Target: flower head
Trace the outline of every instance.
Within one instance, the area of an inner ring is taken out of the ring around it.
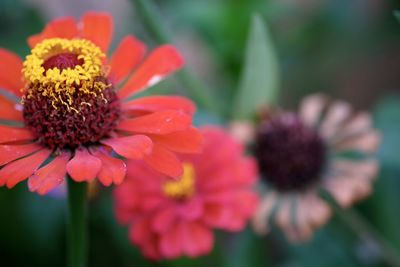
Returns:
[[[146,57],[146,46],[133,36],[126,36],[109,58],[107,54],[113,31],[113,22],[108,14],[97,12],[87,12],[79,23],[70,17],[58,19],[49,23],[42,32],[27,39],[32,51],[23,61],[16,55],[4,49],[0,49],[0,86],[15,97],[0,96],[2,107],[0,111],[0,119],[9,123],[0,127],[0,185],[11,187],[28,178],[29,190],[44,194],[63,182],[67,172],[76,182],[90,181],[97,177],[103,185],[118,184],[125,178],[126,166],[122,158],[141,160],[158,171],[172,177],[181,177],[184,168],[175,153],[196,153],[201,151],[202,137],[198,130],[191,126],[192,116],[195,110],[194,104],[186,98],[174,96],[154,96],[131,99],[133,95],[151,86],[179,68],[183,65],[183,58],[175,48],[169,45],[164,45],[157,48]],[[113,157],[116,153],[121,157]]]
[[[128,175],[124,183],[115,189],[116,211],[118,219],[121,223],[130,225],[130,240],[139,247],[146,256],[154,259],[167,258],[174,258],[185,255],[193,257],[205,254],[211,250],[213,245],[213,238],[212,229],[217,228],[230,231],[238,231],[244,228],[245,224],[255,210],[257,203],[257,195],[249,188],[256,182],[257,176],[256,162],[251,158],[243,156],[244,148],[219,128],[202,128],[205,139],[204,153],[194,156],[185,155],[181,157],[184,164],[184,175],[178,180],[170,180],[166,176],[155,172],[141,162],[131,160],[128,164]]]
[[[260,124],[255,137],[255,153],[264,179],[269,187],[258,210],[254,219],[255,230],[264,234],[269,228],[268,222],[272,220],[285,232],[289,239],[296,241],[305,240],[311,237],[314,230],[323,225],[331,215],[331,209],[319,195],[320,190],[327,190],[341,206],[347,207],[370,194],[372,182],[378,169],[378,164],[372,157],[378,146],[380,139],[379,133],[372,128],[370,117],[365,113],[354,114],[348,104],[340,101],[328,103],[328,99],[320,95],[314,95],[305,99],[300,108],[299,114],[284,112],[275,113]]]

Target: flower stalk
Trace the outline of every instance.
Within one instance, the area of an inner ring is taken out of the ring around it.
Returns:
[[[354,232],[361,238],[367,238],[374,241],[380,248],[381,257],[392,267],[400,267],[400,256],[389,242],[369,223],[355,210],[350,208],[346,209],[339,206],[333,198],[327,192],[322,192],[322,195],[326,201],[331,207],[340,220],[343,222]]]
[[[216,101],[217,98],[213,97],[210,92],[209,88],[207,88],[186,68],[184,68],[176,74],[180,81],[185,87],[191,93],[193,98],[198,102],[199,106],[216,114],[221,114],[221,110],[219,106]],[[150,0],[133,0],[134,4],[138,11],[138,15],[141,16],[142,20],[145,24],[145,25],[152,34],[154,39],[160,44],[171,43],[169,35],[168,36],[167,31],[163,26],[165,23],[161,21],[161,17],[154,3]]]
[[[87,182],[78,183],[74,181],[68,176],[68,223],[67,248],[68,246],[67,265],[69,267],[85,267],[87,264],[87,204],[86,200],[87,192]]]

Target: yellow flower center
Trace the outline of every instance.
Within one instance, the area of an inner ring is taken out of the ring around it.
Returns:
[[[90,94],[102,97],[102,92],[111,85],[107,84],[105,77],[106,76],[105,69],[102,63],[105,56],[101,49],[90,41],[85,39],[72,39],[53,38],[45,40],[38,44],[31,50],[31,54],[27,56],[23,64],[22,72],[26,83],[24,99],[32,97],[39,94],[43,96],[51,99],[52,106],[56,109],[61,104],[66,106],[70,112],[72,110],[79,112],[77,108],[72,105],[74,98],[77,94]]]
[[[184,171],[182,176],[179,180],[175,181],[169,181],[165,182],[162,189],[164,194],[169,197],[177,199],[186,199],[190,197],[194,194],[195,190],[195,171],[193,165],[189,163],[184,163],[183,165]]]

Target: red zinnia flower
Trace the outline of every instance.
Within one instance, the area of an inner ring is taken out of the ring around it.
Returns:
[[[58,19],[49,23],[42,32],[29,38],[28,42],[32,50],[23,63],[14,53],[0,48],[0,87],[8,90],[8,96],[0,96],[0,119],[9,121],[8,125],[0,125],[0,167],[0,185],[5,185],[9,188],[28,178],[29,190],[44,194],[63,182],[66,172],[77,182],[93,180],[96,176],[105,185],[121,183],[125,176],[126,168],[124,161],[118,158],[112,157],[112,151],[127,159],[141,159],[156,170],[173,177],[180,177],[184,171],[182,165],[174,152],[190,153],[199,151],[202,142],[200,133],[191,126],[192,116],[195,110],[194,104],[186,98],[171,96],[154,96],[131,99],[132,95],[149,87],[183,66],[183,59],[176,49],[169,45],[159,46],[145,59],[146,45],[132,36],[125,36],[110,58],[105,55],[112,38],[113,28],[112,18],[106,13],[89,12],[84,15],[80,23],[69,17]],[[16,98],[8,97],[12,93]]]
[[[250,188],[257,180],[257,169],[254,159],[243,155],[244,147],[219,128],[203,128],[202,132],[205,138],[205,144],[203,154],[194,156],[182,156],[181,158],[184,163],[184,173],[180,180],[172,181],[165,176],[155,172],[141,162],[129,160],[127,178],[115,191],[117,219],[124,224],[130,224],[130,240],[141,248],[145,256],[155,259],[166,258],[175,258],[183,255],[194,257],[207,253],[212,249],[213,243],[212,227],[232,231],[238,231],[244,228],[246,223],[255,210],[258,200],[257,195]]]

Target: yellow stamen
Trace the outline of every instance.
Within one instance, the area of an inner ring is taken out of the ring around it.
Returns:
[[[101,49],[90,41],[85,39],[73,39],[73,40],[58,38],[45,39],[31,50],[31,54],[27,56],[23,64],[22,73],[27,85],[25,89],[25,94],[24,98],[29,98],[35,95],[40,94],[51,99],[53,107],[56,108],[59,104],[67,106],[69,110],[77,110],[71,106],[73,102],[73,95],[78,92],[85,94],[102,95],[103,90],[111,86],[100,80],[99,77],[104,77],[106,68],[101,64],[105,56]],[[45,70],[43,63],[51,57],[63,53],[71,53],[77,55],[77,58],[83,61],[82,65],[77,65],[72,68],[60,69],[56,67]]]
[[[178,199],[188,198],[192,196],[194,194],[195,190],[195,171],[193,165],[189,163],[185,163],[183,164],[184,172],[182,176],[179,180],[175,181],[168,181],[164,183],[163,188],[163,192],[166,196]]]

